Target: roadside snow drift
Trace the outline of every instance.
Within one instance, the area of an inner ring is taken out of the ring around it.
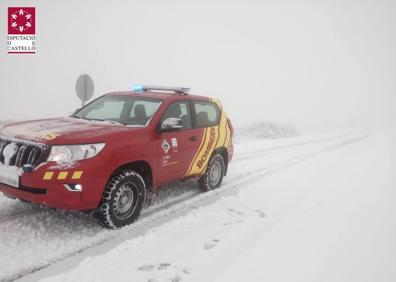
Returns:
[[[250,126],[248,126],[236,129],[235,133],[238,139],[255,138],[268,138],[273,139],[289,137],[295,137],[299,135],[297,130],[293,126],[285,124],[277,123],[266,121],[263,122],[255,123]]]

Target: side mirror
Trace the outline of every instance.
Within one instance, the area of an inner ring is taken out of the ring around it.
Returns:
[[[172,131],[177,131],[182,129],[182,120],[179,118],[166,118],[162,123],[160,129],[161,132]]]

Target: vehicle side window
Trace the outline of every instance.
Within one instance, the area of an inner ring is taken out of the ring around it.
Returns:
[[[129,119],[127,123],[127,124],[132,125],[145,125],[152,117],[157,110],[160,104],[158,102],[148,101],[140,100],[142,101],[137,101],[135,102],[131,111]]]
[[[136,101],[131,112],[131,117],[135,116],[134,115],[134,111],[136,108],[137,107],[144,107],[146,112],[147,116],[151,117],[156,112],[159,107],[160,104],[156,102],[148,101]],[[143,106],[138,106],[141,105]]]
[[[180,118],[182,121],[182,129],[190,129],[192,128],[191,123],[191,116],[189,102],[175,102],[171,104],[170,104],[167,109],[163,115],[161,119],[161,124],[165,119],[170,118]]]
[[[209,102],[194,102],[194,106],[196,115],[196,124],[198,128],[214,126],[218,124],[219,116],[219,111],[218,107],[214,104]]]
[[[87,118],[96,119],[119,119],[122,112],[124,106],[124,102],[121,102],[113,100],[109,100],[99,104],[85,115]]]

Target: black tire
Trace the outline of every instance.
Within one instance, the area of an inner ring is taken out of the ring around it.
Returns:
[[[146,189],[144,180],[138,173],[132,170],[124,170],[111,178],[105,188],[102,201],[98,208],[95,210],[94,215],[99,221],[101,225],[107,228],[114,229],[128,225],[134,222],[139,216],[144,202]]]
[[[217,153],[213,155],[209,161],[208,166],[205,172],[198,181],[198,184],[201,190],[205,192],[218,188],[221,184],[225,173],[225,165],[223,157],[219,154],[218,155]]]

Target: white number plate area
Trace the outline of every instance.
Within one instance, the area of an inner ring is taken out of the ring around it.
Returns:
[[[19,176],[17,172],[11,172],[7,170],[0,168],[0,183],[2,183],[18,188],[19,186]]]

